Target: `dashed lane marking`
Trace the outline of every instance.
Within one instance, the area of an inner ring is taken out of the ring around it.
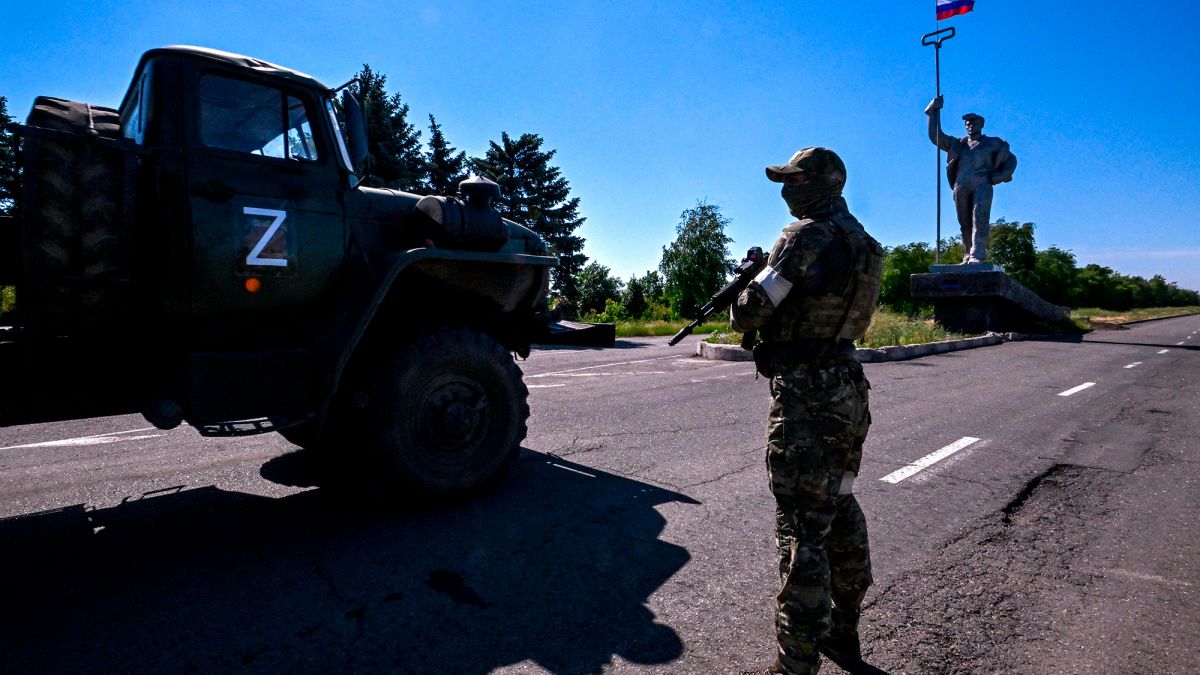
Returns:
[[[973,437],[963,437],[953,443],[942,448],[904,467],[885,476],[879,480],[895,484],[954,454],[981,440]]]
[[[1093,382],[1086,382],[1082,384],[1059,393],[1058,396],[1067,397],[1091,387],[1096,384]]]
[[[0,450],[27,448],[50,447],[86,446],[145,439],[158,437],[164,435],[160,433],[132,436],[126,436],[126,434],[135,434],[146,431],[157,430],[156,426],[131,430],[49,441],[3,447]]]
[[[1191,587],[1193,584],[1189,582],[1175,579],[1170,579],[1159,575],[1142,573],[1134,571],[1116,568],[1101,570],[1101,574],[1119,576],[1134,580],[1147,581],[1167,585],[1185,587]]]
[[[1176,343],[1177,346],[1186,344],[1185,343],[1185,341],[1181,341]]]
[[[670,356],[622,362],[602,364],[566,370],[530,375],[526,375],[524,379],[530,379],[548,377],[581,371],[644,363],[656,361],[681,358],[687,355],[682,354],[678,354]]]
[[[598,477],[594,474],[588,473],[580,470],[550,461],[546,463],[552,467],[568,471],[588,477],[593,478]]]
[[[1157,354],[1165,354],[1169,352],[1171,350],[1167,349],[1163,349],[1159,351],[1158,350]]]
[[[1128,369],[1130,369],[1142,364],[1142,362],[1134,362],[1132,363],[1124,366],[1123,368]]]
[[[527,385],[527,388],[530,389],[551,388],[562,387],[568,386],[565,384],[548,384],[544,385]]]

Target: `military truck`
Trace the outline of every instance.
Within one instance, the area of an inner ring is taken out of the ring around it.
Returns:
[[[527,391],[513,354],[524,357],[546,324],[539,313],[547,292],[549,270],[559,262],[538,235],[502,217],[494,205],[499,186],[480,177],[463,181],[455,197],[424,196],[364,186],[368,154],[362,109],[345,85],[336,91],[305,74],[247,56],[179,45],[145,52],[119,109],[39,97],[25,124],[13,127],[20,140],[21,196],[16,216],[0,220],[0,285],[16,286],[16,309],[0,332],[0,425],[10,425],[138,412],[160,429],[187,423],[205,437],[279,432],[290,441],[388,479],[390,494],[451,497],[469,494],[495,481],[513,461],[526,432]]]

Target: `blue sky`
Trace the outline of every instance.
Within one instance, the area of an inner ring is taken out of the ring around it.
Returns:
[[[624,278],[656,268],[663,246],[673,240],[680,213],[702,199],[717,204],[729,219],[735,258],[749,245],[769,246],[790,217],[762,166],[783,162],[798,148],[820,144],[839,151],[848,166],[847,200],[868,229],[885,245],[933,240],[935,227],[935,150],[926,137],[923,110],[934,91],[933,49],[920,46],[920,35],[935,29],[933,0],[845,2],[488,2],[458,1],[430,2],[49,2],[9,4],[0,33],[0,94],[8,97],[13,117],[24,118],[36,94],[116,106],[143,50],[170,44],[193,44],[249,54],[309,73],[332,86],[346,81],[365,63],[388,76],[389,90],[401,93],[420,127],[433,112],[451,143],[475,155],[502,132],[542,134],[581,203],[586,253]],[[975,12],[943,23],[959,30],[942,51],[942,90],[946,97],[945,131],[958,135],[965,111],[986,116],[986,133],[1007,139],[1020,162],[1013,182],[997,187],[992,216],[1035,222],[1038,247],[1056,246],[1074,251],[1080,265],[1095,262],[1128,274],[1161,274],[1187,288],[1200,289],[1200,238],[1196,234],[1200,196],[1200,144],[1191,116],[1200,106],[1200,5],[1152,0],[1131,3],[977,0]],[[943,235],[958,231],[948,190],[943,189]]]

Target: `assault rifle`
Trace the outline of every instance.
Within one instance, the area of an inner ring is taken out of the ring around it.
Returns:
[[[742,290],[746,288],[753,279],[765,258],[761,247],[752,247],[747,252],[746,256],[735,270],[736,274],[735,278],[715,294],[711,298],[700,310],[696,319],[682,329],[669,341],[668,345],[673,346],[690,334],[694,329],[702,324],[714,313],[722,310],[734,303]]]

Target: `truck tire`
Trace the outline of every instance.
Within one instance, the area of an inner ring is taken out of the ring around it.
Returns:
[[[37,153],[26,153],[37,159],[26,164],[26,180],[36,183],[38,199],[30,203],[27,218],[33,225],[31,271],[46,284],[42,289],[44,318],[57,327],[88,325],[113,314],[125,299],[107,282],[123,277],[120,232],[122,217],[122,183],[124,176],[124,159],[121,151],[91,143],[91,137],[114,139],[120,136],[119,118],[115,110],[39,96],[28,119],[28,125],[73,134],[77,139],[37,139]]]
[[[308,449],[314,449],[317,445],[317,425],[311,422],[307,422],[302,424],[281,429],[279,433],[285,440],[301,448]]]
[[[527,431],[528,391],[512,355],[488,335],[464,328],[445,328],[422,337],[400,350],[383,370],[373,389],[367,425],[367,442],[373,465],[388,477],[389,492],[404,500],[415,496],[444,500],[464,497],[487,488],[501,478],[514,462]]]

